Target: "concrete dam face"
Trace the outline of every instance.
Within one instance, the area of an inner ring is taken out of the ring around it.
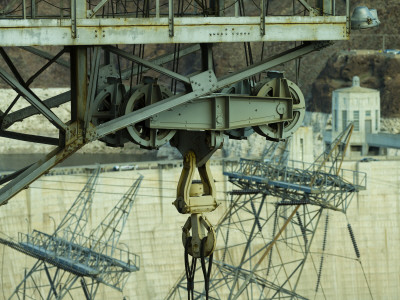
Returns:
[[[339,212],[329,211],[329,225],[326,230],[324,225],[325,216],[324,212],[301,276],[297,284],[296,292],[306,298],[314,298],[324,238],[326,234],[324,264],[316,299],[344,299],[368,299],[372,293],[374,299],[396,299],[400,293],[399,275],[400,259],[398,252],[400,237],[399,227],[400,215],[399,197],[400,189],[400,161],[374,161],[365,163],[355,162],[345,162],[343,168],[362,171],[368,174],[368,188],[355,196],[346,215]],[[140,271],[132,273],[122,293],[104,285],[100,285],[97,295],[98,299],[164,299],[184,273],[184,250],[182,244],[181,229],[188,215],[180,215],[171,203],[175,200],[177,183],[182,167],[179,161],[160,162],[138,163],[135,170],[117,171],[100,173],[88,223],[88,233],[98,224],[140,174],[144,177],[120,241],[120,248],[129,247],[130,251],[140,256]],[[89,172],[81,169],[78,173],[43,176],[1,208],[0,237],[17,239],[18,232],[29,233],[34,229],[52,234],[88,179]],[[0,245],[1,286],[0,299],[7,299],[37,260],[16,251],[4,245]],[[217,189],[217,200],[221,203],[217,210],[207,216],[212,224],[216,224],[226,211],[230,200],[227,192],[234,188],[224,175],[222,161],[212,161],[212,170]],[[283,239],[276,243],[281,259],[297,256],[288,240]],[[352,227],[361,258],[357,259],[347,227],[348,222]],[[265,208],[259,214],[267,214],[277,200],[267,196]],[[79,286],[70,292],[73,299],[83,299],[82,290]],[[38,285],[49,281],[43,273],[34,278]],[[230,238],[238,244],[247,242],[241,236],[233,234]],[[272,240],[272,233],[267,230],[263,232],[264,244]],[[242,253],[238,247],[231,259],[240,261]],[[227,299],[229,290],[221,290],[219,299]],[[224,237],[218,237],[217,249],[223,247]],[[198,281],[203,279],[200,270],[196,275]],[[271,296],[266,288],[263,292],[266,298]],[[255,252],[261,245],[251,244]],[[279,271],[284,274],[289,270],[282,267]],[[243,231],[248,233],[251,229],[244,226]],[[240,299],[250,299],[244,293]],[[222,260],[217,253],[213,259]],[[181,292],[181,298],[185,299],[187,295]]]

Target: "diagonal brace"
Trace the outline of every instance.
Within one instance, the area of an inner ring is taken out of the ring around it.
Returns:
[[[52,60],[54,57],[54,55],[41,50],[37,49],[33,47],[27,46],[22,46],[18,48],[20,48],[26,51],[36,55],[43,58],[47,60]],[[70,67],[70,63],[60,58],[57,58],[54,62],[64,67],[68,68]]]
[[[167,53],[169,54],[162,55],[151,60],[149,61],[157,65],[161,65],[169,62],[173,60],[175,55],[173,54],[175,53]],[[179,53],[180,57],[182,57],[200,50],[200,46],[196,44],[181,49]],[[130,68],[126,70],[122,71],[122,79],[129,79],[129,77],[133,75],[138,73],[139,67],[136,66],[135,68]],[[143,73],[143,72],[148,70],[150,68],[141,68],[139,73]]]
[[[20,170],[23,172],[20,173],[13,179],[7,184],[0,189],[0,206],[6,204],[9,199],[14,196],[18,193],[23,189],[28,187],[29,185],[43,174],[59,163],[65,159],[70,156],[78,150],[84,145],[83,136],[78,136],[70,142],[65,148],[58,147],[41,159],[27,168]]]
[[[103,48],[115,54],[125,58],[126,59],[130,60],[154,70],[160,73],[170,77],[188,84],[190,84],[190,81],[188,77],[179,74],[168,69],[151,62],[141,58],[137,56],[126,52],[122,50],[115,47],[109,46],[107,46]]]
[[[67,125],[62,122],[50,109],[39,100],[29,91],[24,87],[16,80],[11,77],[3,68],[0,68],[0,77],[15,90],[20,94],[38,110],[42,114],[55,126],[61,130],[66,131]]]
[[[303,7],[310,12],[311,15],[319,15],[319,14],[318,10],[309,5],[306,0],[298,0]]]
[[[88,18],[92,18],[108,1],[109,0],[103,0],[97,4],[96,7],[91,10],[90,10],[87,12],[87,16]]]
[[[33,105],[26,107],[11,113],[5,116],[2,116],[3,120],[1,125],[0,123],[0,128],[5,129],[9,127],[16,122],[21,121],[31,116],[36,115],[40,113]],[[43,101],[43,104],[50,108],[57,107],[71,100],[71,93],[72,92],[68,91],[50,98]]]

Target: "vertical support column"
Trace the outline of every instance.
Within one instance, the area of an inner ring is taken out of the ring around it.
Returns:
[[[31,17],[32,19],[36,18],[36,0],[31,0]]]
[[[22,11],[23,17],[23,19],[26,19],[26,0],[23,0],[23,4],[22,2],[23,6],[23,10]]]
[[[172,37],[174,36],[174,2],[173,0],[169,0],[169,16],[168,20],[169,28],[169,36]]]
[[[71,122],[80,121],[84,121],[86,107],[87,97],[87,46],[74,46],[70,48],[71,68]]]
[[[156,18],[160,18],[160,0],[156,0]]]
[[[332,10],[333,6],[332,2],[336,1],[334,0],[318,0],[317,3],[317,7],[320,12],[320,15],[332,15]]]
[[[218,0],[217,12],[217,16],[222,17],[225,15],[225,0]]]
[[[84,121],[85,117],[85,112],[87,104],[87,98],[88,94],[87,85],[87,77],[88,73],[87,68],[87,46],[73,46],[70,51],[71,65],[71,122]],[[77,23],[76,25],[77,20],[86,18],[86,0],[71,0],[71,12],[72,34],[75,39],[79,37],[76,29]]]
[[[77,28],[77,20],[86,18],[86,0],[71,0],[71,21],[72,31],[72,35],[73,39],[78,37]]]
[[[234,5],[235,9],[235,17],[238,17],[240,13],[239,12],[239,1],[235,1],[235,7]]]
[[[349,37],[350,33],[351,26],[350,17],[350,1],[348,0],[346,0],[346,29],[347,37]]]
[[[263,36],[265,35],[265,0],[261,0],[260,3],[260,35]]]

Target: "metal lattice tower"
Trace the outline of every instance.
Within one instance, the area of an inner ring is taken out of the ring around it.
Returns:
[[[211,255],[215,245],[214,231],[201,215],[217,208],[215,189],[208,163],[214,152],[222,146],[225,135],[237,139],[245,139],[247,134],[254,131],[267,138],[275,141],[287,138],[301,125],[305,115],[305,99],[299,87],[280,73],[266,72],[294,60],[296,81],[299,76],[300,57],[328,47],[335,41],[350,39],[350,0],[336,4],[336,0],[283,0],[286,16],[276,15],[269,0],[212,1],[166,0],[113,1],[109,0],[37,1],[14,0],[0,2],[0,58],[8,69],[0,68],[0,79],[17,93],[14,99],[4,99],[0,108],[0,137],[47,145],[49,149],[43,158],[0,179],[0,206],[53,167],[92,141],[101,140],[108,146],[121,147],[130,141],[146,149],[157,149],[170,141],[184,157],[184,166],[178,186],[175,205],[179,213],[191,214],[192,221],[183,227],[192,238],[190,248],[198,257],[203,225],[211,232],[206,255]],[[32,85],[39,76],[56,64],[63,66],[70,79],[70,90],[45,100],[38,97],[32,89]],[[218,70],[216,57],[224,57],[224,48],[229,49],[233,43],[244,45],[241,65],[233,63],[234,70]],[[24,64],[19,64],[5,47],[19,47],[28,54],[46,61],[37,71],[29,72]],[[13,131],[13,125],[38,114],[52,125],[46,135],[33,125],[24,132]],[[275,189],[291,190],[292,179],[300,175],[273,170],[280,179],[263,169],[261,174],[251,174],[263,178],[275,178]],[[90,240],[79,236],[80,223],[74,223],[65,233],[67,241],[76,241],[87,247]],[[195,168],[200,171],[204,193],[190,194],[192,183],[191,177]],[[147,44],[161,45],[170,52],[160,55],[144,50]],[[239,186],[247,180],[257,188],[266,188],[264,181],[259,182],[238,176],[234,181]],[[70,115],[64,120],[53,110],[64,104],[70,108]],[[268,42],[285,42],[279,50],[270,51],[264,46]],[[242,161],[241,167],[252,169],[252,163]],[[51,52],[43,51],[39,46],[51,46]],[[256,56],[254,43],[258,43],[260,51]],[[280,175],[291,175],[291,180],[281,179]],[[112,234],[104,233],[104,238],[115,239]],[[29,105],[17,107],[22,99]],[[225,42],[227,47],[212,47]],[[103,242],[102,234],[95,244]],[[84,269],[89,274],[99,271]],[[148,69],[151,76],[145,76]]]
[[[267,143],[267,144],[261,156],[261,157],[260,161],[265,162],[270,162],[271,164],[285,166],[288,164],[289,156],[290,150],[289,152],[289,147],[291,143],[292,139],[292,137],[288,137],[286,140],[277,142],[271,142]]]
[[[230,181],[241,189],[230,192],[229,207],[217,226],[217,235],[220,242],[214,255],[213,271],[210,281],[209,299],[306,299],[296,292],[307,260],[311,257],[310,250],[321,219],[324,223],[323,252],[326,246],[326,237],[330,210],[346,212],[354,193],[365,188],[365,174],[352,171],[354,182],[348,182],[341,174],[347,174],[345,170],[332,167],[340,165],[352,128],[351,124],[315,163],[306,169],[298,169],[273,162],[280,161],[272,159],[265,162],[242,160],[234,170],[226,172]],[[186,278],[182,275],[166,299],[182,299],[186,297]],[[204,293],[200,274],[195,283],[195,299],[202,299]],[[316,271],[317,291],[320,283],[323,261],[322,253],[320,266],[315,266]],[[327,217],[322,217],[325,210]]]
[[[77,289],[83,289],[83,293],[87,300],[95,298],[100,282],[121,292],[131,272],[139,271],[139,257],[128,250],[117,248],[118,242],[133,204],[143,176],[139,177],[128,190],[98,226],[93,230],[89,236],[85,235],[85,231],[91,209],[100,168],[97,168],[94,172],[52,236],[35,230],[30,234],[20,234],[18,243],[2,241],[7,245],[19,251],[38,259],[37,263],[26,273],[24,279],[16,288],[10,299],[26,298],[31,299],[61,299],[70,295],[70,291]]]

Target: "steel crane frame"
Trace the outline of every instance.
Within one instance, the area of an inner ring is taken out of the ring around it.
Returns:
[[[222,9],[213,16],[204,17],[178,16],[172,0],[165,2],[167,8],[160,7],[160,0],[155,0],[156,10],[155,15],[140,18],[129,15],[119,15],[115,17],[96,15],[100,8],[107,4],[106,0],[99,1],[93,9],[87,6],[86,0],[71,0],[70,5],[70,15],[44,16],[35,15],[35,0],[31,0],[31,15],[27,13],[26,1],[21,1],[21,15],[8,15],[3,11],[4,19],[0,20],[0,46],[19,46],[49,60],[29,81],[25,81],[16,67],[2,47],[1,54],[12,74],[0,67],[0,76],[19,95],[1,115],[1,136],[33,142],[53,145],[57,147],[38,161],[2,179],[0,184],[5,184],[0,190],[0,205],[4,204],[16,194],[47,171],[74,153],[86,144],[173,108],[211,94],[235,83],[330,45],[332,40],[349,40],[350,27],[349,0],[346,1],[346,16],[335,16],[334,0],[318,0],[318,7],[311,7],[305,0],[297,0],[308,12],[308,16],[267,16],[265,11],[266,1],[260,0],[260,16],[240,16],[236,2],[234,16],[224,16]],[[101,45],[104,50],[182,82],[186,87],[186,91],[169,97],[145,107],[96,126],[91,123],[90,111],[95,96],[96,84],[100,66]],[[267,41],[303,41],[300,45],[251,65],[241,70],[217,78],[212,66],[212,57],[209,47],[203,47],[206,67],[200,73],[186,76],[157,64],[168,59],[160,57],[153,61],[141,58],[109,45],[116,44],[164,43],[168,44],[187,43],[192,44],[201,43],[264,42]],[[36,96],[29,87],[30,82],[54,62],[70,68],[71,80],[71,91],[43,101]],[[36,114],[40,114],[47,118],[59,132],[59,138],[44,137],[37,134],[25,134],[7,131],[8,126]],[[51,109],[69,101],[71,105],[71,121],[63,122]],[[54,56],[31,46],[63,45],[64,49]],[[10,112],[20,95],[30,103],[30,107],[14,112]],[[70,55],[70,63],[66,62],[60,57],[67,51]],[[89,71],[88,49],[91,49],[91,67]],[[224,1],[219,1],[217,5],[222,6]]]

